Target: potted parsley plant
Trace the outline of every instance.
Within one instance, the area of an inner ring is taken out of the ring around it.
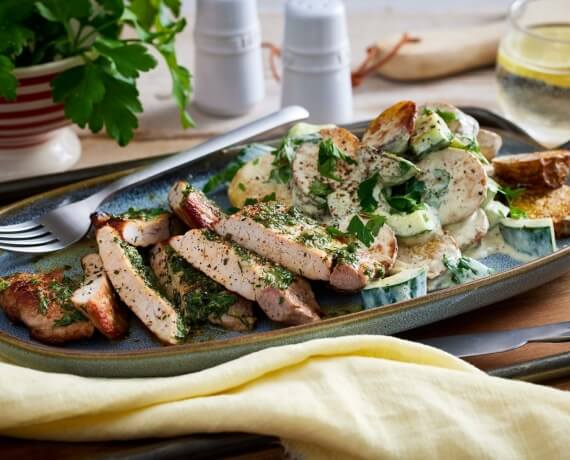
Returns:
[[[137,116],[143,109],[136,83],[142,73],[155,69],[158,63],[156,56],[163,59],[169,70],[172,83],[172,95],[180,112],[180,120],[183,127],[193,126],[193,122],[186,110],[191,93],[191,76],[189,71],[179,64],[175,49],[175,39],[186,26],[186,20],[181,15],[181,0],[0,0],[0,168],[4,159],[9,158],[11,168],[19,174],[18,168],[32,164],[30,153],[37,157],[33,168],[42,172],[65,169],[69,162],[53,151],[70,151],[78,148],[79,142],[74,134],[67,133],[55,142],[55,132],[62,133],[62,127],[72,123],[96,133],[103,130],[121,146],[127,145],[132,139],[138,125]],[[41,160],[38,148],[43,151]],[[80,151],[71,161],[76,161]]]

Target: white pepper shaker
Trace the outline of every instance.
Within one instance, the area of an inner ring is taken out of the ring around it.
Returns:
[[[260,31],[256,0],[196,0],[196,22],[194,34],[196,50],[194,68],[194,103],[203,110],[214,115],[223,116],[238,116],[247,113],[252,107],[263,99],[265,93]]]
[[[295,104],[304,106],[310,113],[310,121],[314,123],[344,123],[352,120],[352,93],[350,63],[350,49],[347,30],[345,9],[341,0],[288,0],[286,4],[285,31],[283,47],[283,80],[281,105],[285,106]]]

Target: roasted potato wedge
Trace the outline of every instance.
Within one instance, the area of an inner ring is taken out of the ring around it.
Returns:
[[[244,206],[246,199],[250,198],[252,199],[261,200],[265,197],[274,193],[277,201],[287,205],[292,204],[292,197],[291,192],[287,184],[279,183],[270,180],[270,176],[273,166],[272,164],[274,157],[270,152],[260,157],[249,161],[243,167],[239,169],[228,187],[228,195],[231,205],[240,208]]]
[[[411,101],[402,101],[393,105],[385,110],[370,123],[363,137],[363,143],[369,146],[398,154],[405,153],[411,136],[414,130],[417,108],[415,103]]]
[[[553,189],[561,187],[565,183],[567,178],[570,173],[570,150],[555,150],[524,154],[506,155],[493,159],[494,173],[499,180],[510,185],[518,185],[537,189],[546,188]]]
[[[570,236],[570,186],[564,185],[554,190],[540,191],[527,191],[513,201],[512,205],[521,209],[527,213],[530,218],[540,218],[551,217],[553,220],[556,237],[565,237]]]

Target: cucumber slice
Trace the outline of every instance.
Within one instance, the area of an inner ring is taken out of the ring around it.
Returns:
[[[491,201],[483,207],[488,219],[489,223],[489,228],[493,228],[498,225],[500,221],[508,217],[510,211],[509,207],[500,202],[496,201]]]
[[[436,212],[430,207],[426,205],[424,209],[419,209],[409,214],[385,214],[386,222],[394,231],[398,237],[406,238],[438,230],[440,227],[439,219]]]
[[[410,143],[412,151],[418,158],[420,158],[431,152],[438,150],[443,150],[449,146],[454,136],[445,122],[437,113],[430,111],[426,111],[418,117],[414,134],[411,139]]]
[[[288,133],[288,136],[294,138],[303,137],[311,134],[318,133],[322,129],[334,129],[336,126],[332,124],[321,125],[317,125],[301,122],[291,127]]]
[[[518,219],[504,218],[499,224],[501,234],[505,242],[519,252],[534,257],[541,257],[552,253],[557,250],[552,218],[530,219]]]
[[[428,282],[428,291],[432,291],[442,289],[456,285],[462,284],[488,276],[494,273],[493,270],[482,263],[470,257],[463,256],[458,259],[452,260],[444,258],[444,264],[448,270],[444,274]]]
[[[396,274],[374,282],[365,287],[361,292],[361,295],[365,309],[369,309],[415,298],[423,296],[427,294],[427,271],[424,266],[419,268],[405,270]]]

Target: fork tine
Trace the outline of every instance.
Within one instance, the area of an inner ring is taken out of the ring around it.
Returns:
[[[55,242],[53,243],[36,246],[8,246],[0,244],[0,249],[12,252],[22,253],[41,254],[57,251],[62,249],[66,245],[63,245],[59,242]]]
[[[53,235],[48,233],[47,235],[38,238],[24,239],[12,239],[0,238],[0,244],[5,246],[16,247],[20,247],[35,246],[42,245],[58,241],[57,237]]]
[[[33,220],[28,221],[17,224],[2,226],[0,226],[0,234],[7,233],[13,233],[30,230],[35,229],[42,226],[41,224]]]
[[[38,237],[46,235],[50,233],[45,227],[39,227],[39,228],[27,231],[17,232],[8,233],[4,234],[0,232],[0,239],[15,240],[29,239]]]

